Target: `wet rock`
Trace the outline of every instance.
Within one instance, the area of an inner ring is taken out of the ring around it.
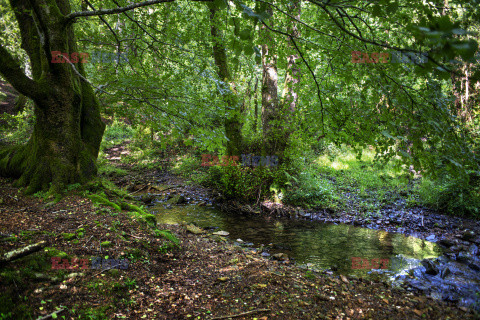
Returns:
[[[463,246],[461,245],[454,245],[456,246],[451,246],[449,249],[450,252],[459,252],[463,250]]]
[[[472,269],[476,271],[480,271],[480,267],[478,263],[469,263],[468,266]]]
[[[202,234],[206,232],[202,229],[192,224],[188,224],[190,225],[186,225],[186,229],[191,233],[196,234]]]
[[[474,244],[472,244],[468,249],[469,254],[474,255],[474,256],[478,254],[479,252],[479,248]]]
[[[444,255],[450,260],[455,261],[456,259],[456,254],[454,253],[445,253]]]
[[[427,241],[435,241],[436,237],[433,233],[432,235],[431,235],[427,237],[426,238]]]
[[[461,239],[466,240],[468,241],[473,239],[474,237],[475,239],[475,234],[473,231],[469,230],[466,230],[462,233],[461,238]]]
[[[181,195],[177,197],[179,198],[175,201],[175,204],[182,204],[187,203],[187,202],[186,198],[182,195]]]
[[[148,204],[153,203],[151,202],[155,199],[154,195],[148,194],[150,195],[145,195],[140,198],[140,199],[144,204]]]
[[[440,272],[439,271],[437,267],[431,260],[425,259],[421,261],[421,263],[425,268],[426,269],[425,273],[428,274],[432,275],[436,275]]]
[[[455,243],[453,240],[449,239],[443,239],[438,242],[438,243],[443,246],[448,247],[454,246],[455,244]]]
[[[457,261],[465,263],[469,262],[470,258],[467,252],[463,251],[462,251],[457,254]]]
[[[449,275],[450,273],[451,275],[451,270],[447,267],[445,267],[441,272],[440,277],[443,279]]]
[[[288,255],[284,253],[278,253],[273,255],[273,258],[280,261],[285,261],[289,260]]]

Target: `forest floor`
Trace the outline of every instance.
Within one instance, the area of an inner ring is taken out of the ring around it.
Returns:
[[[299,268],[287,261],[269,260],[236,246],[225,238],[197,228],[179,225],[157,225],[159,229],[171,231],[180,241],[179,247],[174,247],[139,218],[125,211],[121,212],[94,204],[74,189],[58,202],[43,199],[40,195],[26,197],[6,179],[0,179],[0,254],[46,240],[46,247],[42,250],[6,264],[0,268],[0,319],[48,319],[57,309],[59,318],[72,319],[338,319],[474,319],[479,317],[470,310],[399,289],[393,289],[387,283],[359,278],[319,273]],[[161,181],[162,188],[182,184],[179,179],[166,172],[153,169],[145,170],[118,163],[111,154],[123,149],[112,149],[110,156],[112,164],[122,167],[128,173],[120,177],[113,174],[108,178],[122,188],[130,185],[129,190],[133,193],[154,189],[160,194],[162,189],[155,185]],[[96,258],[128,259],[130,265],[125,269],[100,270],[92,268],[92,260]],[[71,269],[52,269],[52,257],[67,258]],[[75,268],[73,259],[88,259],[87,269]],[[195,192],[208,192],[198,187]],[[179,187],[184,193],[188,187]]]

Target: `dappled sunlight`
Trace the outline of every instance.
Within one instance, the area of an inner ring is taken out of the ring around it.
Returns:
[[[342,162],[335,161],[331,163],[330,167],[336,170],[345,170],[349,169],[349,165]]]

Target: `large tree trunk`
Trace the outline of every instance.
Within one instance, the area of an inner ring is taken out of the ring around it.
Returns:
[[[262,52],[262,65],[263,69],[262,78],[262,122],[264,142],[264,148],[263,152],[268,155],[275,155],[280,156],[279,151],[278,144],[281,143],[279,133],[280,126],[278,91],[278,78],[275,43],[271,33],[265,26],[262,26],[262,35],[263,39]],[[264,9],[272,16],[272,8],[269,6]]]
[[[284,86],[283,99],[279,102],[278,93],[278,78],[275,43],[272,38],[270,31],[263,26],[263,31],[264,45],[262,46],[263,70],[262,97],[262,117],[265,146],[264,145],[265,153],[269,155],[275,155],[281,159],[284,159],[284,153],[287,147],[289,138],[294,129],[291,125],[291,115],[295,110],[297,102],[297,95],[296,88],[298,84],[300,76],[300,70],[296,63],[298,56],[294,54],[287,56],[287,65]],[[296,0],[291,5],[289,9],[291,14],[299,20],[300,14],[300,1]],[[294,36],[299,36],[299,32],[295,21],[289,24],[288,33]],[[272,14],[272,8],[267,6],[266,11]],[[294,46],[290,44],[290,50],[295,51]]]
[[[27,194],[43,189],[53,193],[60,192],[68,184],[87,181],[96,175],[96,160],[105,126],[101,121],[98,102],[89,83],[85,81],[82,63],[74,63],[76,72],[70,63],[52,63],[51,51],[60,51],[66,53],[78,52],[73,32],[72,25],[65,24],[64,15],[70,12],[69,1],[63,0],[52,2],[18,0],[10,0],[11,6],[15,12],[22,36],[22,47],[28,54],[32,68],[33,80],[27,77],[7,50],[0,45],[0,72],[15,89],[33,100],[36,119],[33,133],[27,145],[10,147],[0,151],[0,175],[18,178],[16,186],[27,186]]]
[[[212,8],[210,10],[211,28],[211,32],[213,44],[213,54],[219,78],[223,81],[226,87],[224,89],[223,98],[228,108],[226,113],[226,117],[224,123],[227,140],[227,155],[234,155],[239,156],[243,147],[243,140],[241,132],[242,127],[241,116],[241,104],[239,101],[234,82],[228,67],[226,52],[225,47],[221,41],[222,37],[220,32],[216,25],[220,22],[216,16],[217,10]]]
[[[298,97],[298,93],[296,92],[300,78],[301,71],[295,60],[300,59],[297,53],[287,56],[287,66],[285,79],[284,86],[282,106],[282,110],[285,114],[285,117],[290,118],[290,114],[295,111]],[[300,20],[300,15],[301,11],[300,0],[294,0],[289,9],[291,14],[297,19]],[[299,37],[300,35],[296,22],[292,22],[288,28],[288,33],[295,37]],[[289,48],[292,52],[296,52],[293,44],[290,44]]]

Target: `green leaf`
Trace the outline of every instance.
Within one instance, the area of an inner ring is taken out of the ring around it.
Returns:
[[[227,8],[227,2],[224,0],[214,0],[214,5],[215,9],[221,10]]]
[[[381,16],[383,14],[382,9],[382,7],[378,4],[376,4],[373,6],[372,13],[375,16]]]
[[[390,135],[388,131],[384,130],[383,132],[382,130],[382,134],[386,137],[390,139],[395,139],[394,137]]]
[[[248,45],[244,47],[244,51],[245,55],[249,56],[253,54],[254,52],[254,47],[253,47],[249,45]]]
[[[251,33],[252,29],[251,28],[247,28],[243,30],[239,33],[240,39],[244,40],[248,40],[252,38],[252,31]]]

